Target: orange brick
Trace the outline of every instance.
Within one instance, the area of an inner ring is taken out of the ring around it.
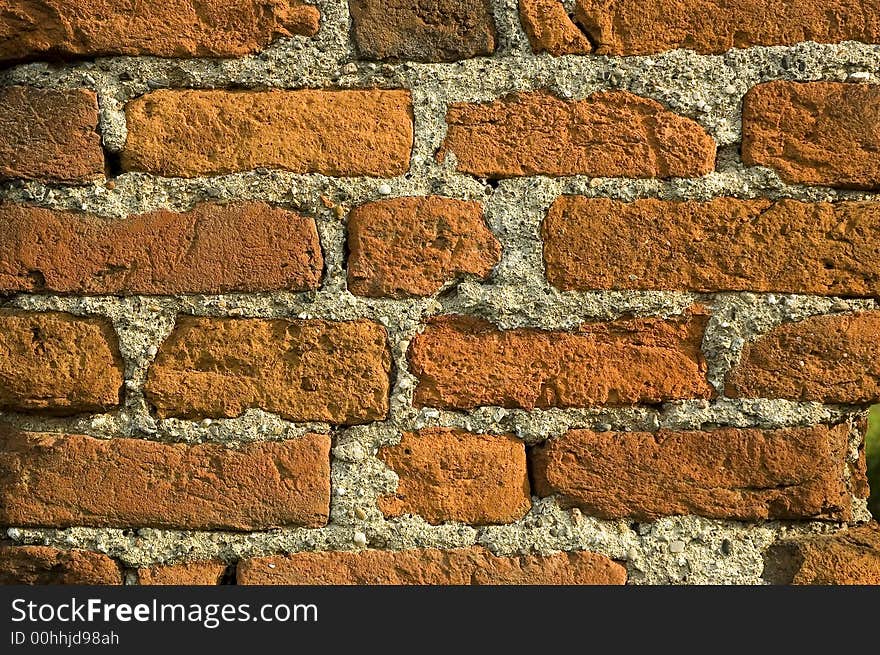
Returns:
[[[700,349],[707,318],[699,309],[681,319],[640,319],[601,323],[588,323],[573,331],[546,331],[529,329],[501,330],[484,321],[468,317],[445,316],[432,319],[423,333],[415,336],[409,351],[411,370],[418,379],[414,400],[417,405],[469,410],[486,404],[514,408],[578,407],[596,405],[623,405],[686,398],[710,398],[715,394],[706,379],[706,364]]]

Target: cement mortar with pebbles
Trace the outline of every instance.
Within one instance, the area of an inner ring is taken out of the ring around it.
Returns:
[[[786,321],[879,308],[875,300],[795,295],[741,293],[703,294],[653,291],[559,292],[545,281],[539,228],[549,206],[562,193],[619,199],[704,200],[719,196],[817,201],[876,200],[870,193],[786,184],[770,169],[744,166],[739,155],[741,98],[754,84],[775,79],[878,82],[880,47],[855,43],[750,48],[713,56],[678,50],[650,57],[534,56],[519,22],[517,0],[493,0],[498,46],[494,56],[447,64],[357,62],[345,0],[316,0],[323,20],[318,36],[279,39],[259,54],[228,60],[115,57],[64,64],[28,63],[0,71],[0,86],[24,84],[47,88],[88,88],[97,92],[104,149],[111,154],[121,151],[127,138],[124,104],[149,91],[165,88],[404,88],[412,91],[416,138],[408,174],[392,178],[334,178],[266,170],[190,179],[164,178],[133,172],[75,188],[20,181],[0,184],[0,199],[118,218],[160,209],[184,211],[203,201],[254,200],[297,211],[316,219],[325,263],[319,291],[183,296],[80,297],[25,295],[6,296],[0,306],[110,318],[118,334],[124,365],[123,405],[111,413],[60,418],[4,413],[3,420],[28,430],[80,433],[102,438],[128,437],[167,442],[239,444],[296,438],[308,432],[332,435],[330,525],[316,529],[286,529],[252,533],[74,528],[62,530],[7,527],[9,542],[94,550],[118,559],[131,575],[136,567],[217,557],[230,564],[245,557],[302,551],[485,546],[497,554],[528,554],[587,549],[626,563],[630,583],[762,583],[763,552],[779,538],[840,529],[836,522],[744,523],[689,517],[664,518],[650,523],[599,520],[559,507],[553,498],[536,499],[528,515],[509,525],[476,528],[459,524],[430,525],[416,516],[385,520],[376,498],[394,492],[398,477],[375,456],[381,446],[399,443],[401,432],[447,426],[482,433],[513,434],[531,445],[574,428],[605,430],[710,429],[717,426],[776,428],[860,420],[864,408],[766,399],[729,399],[671,402],[652,407],[521,410],[487,407],[465,412],[412,407],[415,382],[405,355],[410,342],[430,316],[464,313],[482,317],[503,328],[570,329],[585,321],[634,316],[676,316],[698,303],[711,312],[702,346],[710,382],[719,393],[744,344]],[[215,317],[372,319],[387,327],[393,360],[390,412],[385,421],[343,429],[320,423],[294,423],[257,409],[233,419],[160,419],[142,393],[147,371],[179,314]],[[720,144],[716,170],[699,178],[670,180],[539,176],[489,183],[455,172],[454,156],[440,164],[433,157],[446,135],[445,112],[450,103],[494,100],[513,92],[544,88],[566,99],[582,99],[597,91],[620,89],[651,98],[701,125]],[[365,299],[349,294],[346,285],[345,217],[354,206],[382,198],[437,195],[484,203],[487,224],[503,246],[502,259],[484,283],[467,276],[428,298],[395,300]],[[855,499],[856,521],[868,520],[864,500]],[[849,460],[857,458],[861,437],[853,430]]]

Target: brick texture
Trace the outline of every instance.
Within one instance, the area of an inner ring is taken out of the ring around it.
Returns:
[[[592,46],[586,34],[570,14],[561,0],[519,0],[520,19],[533,50],[538,53],[545,52],[556,56],[568,54],[587,54],[592,52]]]
[[[876,156],[880,146],[880,87],[871,85],[818,82],[803,83],[775,81],[753,87],[746,95],[743,102],[743,126],[742,159],[748,165],[760,165],[775,169],[785,182],[859,189],[880,189],[880,159]]]
[[[641,319],[602,323],[589,323],[572,332],[520,329],[504,331],[476,318],[448,316],[432,319],[424,332],[413,339],[409,354],[412,372],[418,379],[414,400],[417,405],[461,409],[471,409],[485,404],[513,408],[575,407],[597,405],[626,405],[682,398],[710,398],[715,394],[705,378],[706,366],[700,348],[707,317],[699,309],[679,320]]]
[[[565,196],[554,202],[542,227],[546,273],[550,283],[563,290],[617,289],[714,291],[750,291],[844,295],[880,295],[880,202],[808,203],[785,199],[780,201],[719,198],[706,202],[680,202],[651,199],[623,202],[605,198]]]
[[[57,527],[80,526],[105,527],[162,527],[188,529],[260,530],[280,526],[322,526],[328,521],[330,488],[330,437],[313,434],[281,442],[249,443],[236,450],[218,444],[172,445],[134,439],[117,438],[105,440],[78,435],[27,433],[2,426],[0,430],[0,523],[8,525]]]
[[[98,131],[98,105],[95,93],[84,89],[62,90],[48,90],[19,86],[0,89],[0,180],[18,178],[52,182],[81,183],[104,177],[104,155]]]
[[[599,92],[581,101],[564,101],[544,91],[517,94],[492,102],[479,104],[457,103],[451,105],[446,118],[448,133],[437,159],[442,161],[449,151],[457,157],[457,170],[486,178],[505,178],[535,175],[563,176],[579,174],[600,177],[668,178],[702,176],[714,170],[716,147],[712,138],[694,121],[671,112],[655,101],[623,91]]]
[[[120,392],[123,381],[123,367],[116,335],[110,322],[105,319],[75,316],[56,312],[39,313],[3,308],[0,312],[0,409],[28,412],[39,411],[55,414],[72,414],[107,410],[120,404]]]
[[[148,373],[145,394],[161,416],[202,417],[235,417],[249,408],[259,408],[296,421],[323,421],[340,424],[361,423],[384,418],[388,412],[390,360],[386,331],[380,324],[365,320],[346,322],[203,318],[180,315],[174,330],[162,346]]]
[[[790,45],[805,41],[831,43],[852,40],[874,43],[880,42],[880,6],[855,0],[831,0],[827,2],[812,0],[749,0],[745,1],[689,0],[575,0],[573,16],[567,13],[561,0],[520,0],[521,18],[534,50],[549,52],[554,55],[575,54],[647,55],[681,48],[708,54],[722,53],[730,49],[761,45]]]
[[[470,274],[485,278],[501,257],[501,246],[484,222],[482,207],[479,203],[431,196],[427,197],[407,197],[369,203],[356,208],[351,213],[348,223],[348,285],[352,293],[363,296],[403,298],[409,296],[424,296],[433,294],[461,274]]]
[[[850,404],[880,402],[880,344],[877,339],[880,329],[880,312],[864,312],[852,315],[817,316],[778,326],[744,347],[740,361],[728,376],[726,394],[733,397],[783,398],[792,400]]]
[[[839,532],[833,535],[812,536],[783,541],[770,548],[765,559],[764,577],[773,583],[804,585],[880,585],[880,526],[875,522],[864,526]]]
[[[124,55],[153,55],[167,57],[210,57],[239,56],[258,51],[277,38],[296,34],[311,36],[318,31],[320,14],[317,9],[298,0],[212,0],[208,2],[177,0],[144,3],[132,0],[0,0],[0,61],[79,56]]]
[[[296,173],[320,173],[331,176],[352,176],[365,175],[389,177],[407,172],[413,141],[413,120],[409,91],[368,90],[227,91],[223,90],[158,90],[139,98],[127,104],[128,138],[122,156],[124,170],[148,172],[163,176],[192,177],[268,168],[284,169]]]
[[[574,584],[619,585],[626,581],[626,571],[622,566],[604,556],[586,552],[562,553],[550,556],[498,557],[481,547],[440,551],[435,549],[396,551],[367,550],[358,552],[306,552],[288,555],[244,560],[238,564],[237,579],[239,584],[254,585],[498,585],[570,585]]]
[[[211,586],[220,584],[226,572],[227,566],[221,561],[198,561],[192,562],[139,568],[137,572],[139,584],[144,585]]]
[[[406,514],[420,515],[433,525],[448,521],[481,525],[513,522],[523,517],[531,507],[524,443],[520,440],[507,435],[479,435],[451,429],[428,429],[420,432],[404,434],[400,444],[381,449],[378,456],[400,477],[396,494],[379,498],[379,506],[385,515],[391,517]]]
[[[417,3],[410,0],[349,0],[353,26],[353,35],[361,54],[367,59],[387,59],[444,62],[491,54],[495,48],[495,28],[489,0],[421,0]]]
[[[203,204],[184,214],[161,210],[122,220],[6,203],[0,206],[0,220],[5,228],[0,234],[0,291],[51,292],[85,294],[156,294],[245,292],[317,289],[322,274],[323,260],[314,219],[259,203]]]
[[[768,430],[726,428],[703,432],[622,433],[575,430],[535,448],[529,453],[535,492],[542,497],[557,493],[562,505],[579,507],[590,515],[608,519],[629,518],[652,520],[662,516],[694,514],[714,518],[728,518],[748,520],[813,518],[851,520],[851,496],[843,475],[849,428],[844,424],[830,428],[823,426],[772,431]]]
[[[62,550],[41,546],[0,546],[0,585],[121,585],[123,580],[120,568],[113,560],[105,555],[81,550]]]

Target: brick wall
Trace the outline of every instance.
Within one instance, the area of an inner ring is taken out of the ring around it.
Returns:
[[[509,0],[287,0],[154,3],[0,0],[0,491],[0,582],[130,584],[523,584],[880,582],[880,542],[867,514],[863,443],[867,407],[880,401],[880,130],[880,5],[847,0],[718,2]]]

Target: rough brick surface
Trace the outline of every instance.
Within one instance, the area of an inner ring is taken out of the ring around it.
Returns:
[[[508,523],[521,519],[531,507],[524,442],[511,436],[474,434],[457,430],[439,428],[404,434],[400,444],[381,449],[378,456],[400,477],[396,493],[379,499],[379,507],[386,516],[418,514],[432,524],[453,521],[477,525]]]
[[[239,56],[258,51],[277,38],[295,34],[312,36],[318,31],[320,14],[317,9],[298,0],[215,0],[196,2],[189,0],[167,0],[146,3],[132,0],[0,0],[0,60],[21,60],[77,56],[126,55],[152,55],[168,57],[206,57]]]
[[[496,585],[625,584],[626,572],[624,567],[601,555],[585,552],[562,553],[550,556],[497,557],[484,548],[474,547],[465,549],[439,550],[434,549],[393,551],[368,550],[357,552],[306,552],[288,555],[244,560],[238,564],[237,579],[239,584],[260,585],[469,585],[491,584]]]
[[[782,179],[788,182],[862,189],[880,189],[880,160],[877,156],[880,144],[880,86],[822,82],[799,83],[784,81],[775,81],[753,87],[744,97],[742,156],[745,164],[766,166],[776,170]]]
[[[585,33],[569,13],[561,0],[519,0],[519,8],[520,18],[533,50],[538,53],[545,52],[556,56],[568,54],[587,54],[592,52],[592,46]]]
[[[790,45],[805,41],[831,43],[852,40],[874,43],[880,42],[880,6],[858,0],[831,0],[827,2],[812,0],[634,0],[576,0],[572,17],[567,13],[561,0],[520,0],[520,10],[524,26],[535,51],[547,51],[554,55],[577,54],[645,55],[681,48],[708,54],[722,53],[730,49],[761,45]]]
[[[140,585],[168,585],[211,586],[220,584],[225,574],[227,567],[222,561],[199,561],[193,562],[139,568],[137,572]]]
[[[110,558],[105,555],[81,550],[63,550],[40,546],[0,546],[0,585],[49,585],[53,584],[72,585],[122,585],[122,574],[118,565]]]
[[[849,428],[844,424],[830,428],[823,426],[772,431],[768,430],[726,428],[703,432],[661,431],[657,433],[572,431],[533,449],[529,455],[535,491],[540,496],[558,494],[563,505],[580,507],[589,515],[610,519],[627,517],[650,521],[662,516],[694,514],[713,518],[749,520],[815,518],[849,520],[851,516],[851,496],[843,476]]]
[[[0,234],[0,290],[88,294],[157,294],[245,292],[316,289],[320,283],[323,263],[314,219],[259,203],[203,204],[184,214],[161,210],[122,220],[6,203],[0,206],[0,222],[5,227]]]
[[[495,29],[489,0],[421,0],[417,3],[410,0],[349,0],[353,26],[353,35],[360,52],[365,58],[407,60],[434,62],[452,61],[490,54],[495,50]]]
[[[413,141],[413,123],[410,94],[406,90],[366,90],[227,91],[223,90],[161,90],[152,92],[127,104],[128,138],[122,156],[123,169],[131,171],[143,171],[165,176],[193,177],[265,168],[277,168],[299,173],[320,173],[332,176],[395,176],[407,172]]]
[[[641,319],[602,323],[588,323],[571,332],[520,329],[503,331],[487,322],[475,318],[448,316],[431,319],[424,333],[416,336],[412,343],[409,354],[412,372],[419,379],[413,400],[417,405],[464,409],[485,405],[519,408],[575,407],[597,405],[626,405],[683,398],[710,398],[715,394],[706,379],[706,365],[700,348],[707,317],[699,310],[681,319]]]
[[[671,112],[655,101],[623,91],[599,92],[579,101],[564,101],[545,91],[515,94],[489,103],[456,103],[451,105],[447,114],[448,133],[437,158],[442,160],[449,151],[457,156],[457,170],[487,178],[504,178],[534,175],[566,176],[579,174],[603,177],[665,178],[702,176],[714,170],[716,147],[714,140],[695,122]]]
[[[115,332],[109,320],[53,312],[39,313],[5,309],[0,311],[0,408],[16,411],[39,411],[56,414],[70,414],[106,410],[118,405],[123,378],[123,366]]]
[[[484,222],[482,207],[479,203],[431,196],[399,198],[369,203],[353,209],[348,222],[348,285],[352,293],[363,296],[396,298],[431,295],[461,274],[467,273],[486,278],[501,257],[501,245]]]
[[[880,332],[880,312],[865,312],[852,315],[815,316],[796,322],[782,324],[744,347],[739,364],[728,375],[726,394],[733,397],[783,398],[792,400],[852,404],[880,402],[880,342],[877,337]]]
[[[765,560],[764,577],[773,583],[808,585],[880,585],[880,526],[875,522],[864,526],[839,532],[833,535],[814,536],[780,542],[769,550]]]
[[[865,296],[880,294],[880,202],[808,203],[785,199],[780,201],[719,198],[706,202],[681,202],[652,199],[623,202],[605,198],[565,196],[554,202],[543,224],[544,258],[548,281],[562,290],[614,289],[716,291],[751,291]]]
[[[27,433],[2,426],[0,430],[0,523],[7,525],[61,527],[77,526],[257,530],[290,525],[317,527],[327,523],[330,487],[330,436],[313,434],[280,442],[249,443],[236,450],[219,444],[173,445],[127,438],[104,440],[78,435]]]
[[[82,183],[102,177],[104,173],[104,155],[98,131],[98,107],[96,93],[84,89],[62,90],[48,90],[19,86],[0,89],[0,180],[18,178],[53,182]]]
[[[161,416],[204,417],[235,417],[249,408],[259,408],[296,421],[324,421],[340,424],[361,423],[384,418],[388,410],[390,359],[386,331],[380,324],[365,320],[347,322],[232,319],[179,316],[174,330],[162,346],[148,373],[146,395]]]

